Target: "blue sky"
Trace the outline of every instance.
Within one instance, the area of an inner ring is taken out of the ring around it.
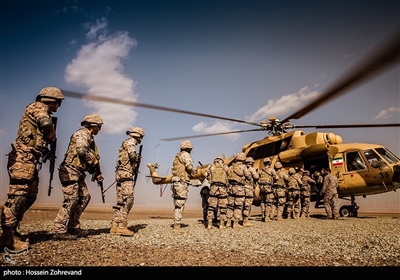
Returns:
[[[6,156],[15,137],[19,120],[25,107],[34,100],[41,88],[48,86],[84,93],[103,93],[116,98],[126,98],[137,102],[256,122],[273,117],[283,119],[315,98],[398,27],[400,18],[400,1],[117,1],[33,1],[7,0],[1,2],[1,97],[1,122],[0,127],[1,151],[1,202],[5,201],[8,188]],[[99,147],[106,188],[114,182],[114,169],[119,146],[126,137],[125,132],[133,126],[143,126],[146,135],[143,141],[143,159],[135,194],[135,207],[172,207],[171,192],[168,185],[160,198],[159,186],[154,186],[147,177],[147,163],[158,163],[160,176],[170,173],[173,158],[179,150],[179,141],[163,141],[159,139],[189,135],[256,128],[234,122],[224,122],[202,117],[155,110],[102,103],[88,103],[78,99],[66,98],[58,112],[58,138],[57,165],[62,161],[70,136],[78,129],[85,115],[95,112],[103,117],[105,124],[95,141]],[[399,67],[396,66],[291,123],[301,125],[316,124],[387,123],[400,121]],[[241,151],[242,146],[267,136],[265,131],[191,139],[194,146],[192,153],[195,162],[209,163],[218,155],[224,154],[229,157]],[[395,154],[400,155],[400,128],[373,128],[369,129],[335,129],[331,131],[342,136],[344,142],[365,142],[385,145]],[[61,205],[62,194],[56,170],[51,198],[47,196],[48,168],[46,163],[40,174],[40,191],[36,204]],[[356,199],[362,209],[400,209],[399,192]],[[115,191],[113,187],[106,192],[106,204],[102,205],[97,186],[88,179],[89,189],[92,195],[91,205],[108,207],[115,203]],[[201,208],[198,188],[190,187],[188,207]]]

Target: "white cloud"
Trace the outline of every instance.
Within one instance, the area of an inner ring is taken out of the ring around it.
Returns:
[[[279,117],[289,112],[291,112],[295,109],[314,99],[320,95],[320,92],[316,91],[317,90],[310,91],[308,87],[303,87],[297,92],[291,94],[285,95],[276,100],[268,100],[266,105],[257,110],[254,114],[247,118],[246,117],[246,121],[259,123],[262,119],[268,121],[268,118],[275,117]],[[224,132],[238,130],[240,129],[235,129],[235,124],[230,122],[220,121],[216,121],[210,126],[204,122],[199,123],[192,128],[197,134],[204,134]],[[223,135],[233,141],[239,138],[239,133],[235,134]]]
[[[205,122],[201,122],[194,126],[192,128],[193,131],[199,134],[210,134],[215,133],[226,132],[236,130],[235,128],[234,130],[234,124],[229,122],[217,120],[210,126]],[[239,135],[235,133],[235,134],[224,135],[224,138],[225,137],[233,141],[237,139],[238,139]]]
[[[87,44],[82,46],[77,55],[66,67],[65,80],[70,83],[76,86],[87,88],[88,94],[107,96],[115,98],[136,101],[137,97],[134,91],[136,83],[133,79],[124,74],[123,60],[128,56],[130,50],[137,45],[136,40],[131,38],[127,32],[116,32],[115,34],[107,35],[107,20],[104,17],[93,25],[85,24],[85,28],[90,29],[86,36],[89,41]],[[103,133],[116,134],[125,131],[131,127],[135,122],[137,115],[133,107],[126,106],[101,102],[87,101],[88,106],[94,108],[96,113],[100,115],[104,120]]]
[[[276,100],[268,100],[267,104],[259,109],[253,114],[247,120],[251,122],[259,122],[262,120],[268,120],[268,118],[275,117],[277,118],[282,116],[305,104],[319,96],[321,92],[315,91],[317,90],[310,91],[307,86],[302,88],[297,92],[290,94],[285,95]]]
[[[400,108],[396,107],[390,107],[392,108],[382,110],[379,114],[372,119],[384,119],[391,118],[393,116],[400,116]]]

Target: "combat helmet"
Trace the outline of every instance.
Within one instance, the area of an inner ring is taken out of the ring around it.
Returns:
[[[131,130],[127,131],[126,130],[126,134],[131,136],[134,137],[139,137],[143,138],[145,135],[144,130],[140,127],[135,127],[131,128]]]
[[[241,152],[242,153],[238,153],[235,157],[235,160],[238,161],[244,161],[246,160],[246,156],[245,153]]]
[[[263,164],[271,164],[272,162],[270,158],[268,157],[266,158],[265,158],[263,162],[265,163]]]
[[[224,161],[224,160],[221,156],[217,156],[216,158],[215,156],[214,162],[220,161]]]
[[[283,167],[281,162],[276,162],[274,167],[276,168],[274,169],[278,169]]]
[[[180,147],[181,151],[183,149],[193,149],[193,145],[192,145],[191,141],[187,140],[185,140],[181,142]]]
[[[288,171],[289,175],[291,175],[296,173],[296,172],[295,168],[291,167],[291,169],[290,167]]]
[[[252,157],[248,157],[245,159],[245,163],[249,163],[254,164],[254,159]]]
[[[101,117],[97,114],[90,114],[86,116],[85,117],[81,123],[81,126],[89,127],[92,126],[96,126],[101,127],[104,123]]]
[[[61,90],[55,87],[46,87],[41,90],[36,98],[36,101],[57,101],[60,107],[62,101],[65,99],[63,94],[62,94]]]

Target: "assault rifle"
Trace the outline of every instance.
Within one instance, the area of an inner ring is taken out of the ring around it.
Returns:
[[[105,203],[105,197],[103,189],[103,181],[100,182],[96,180],[97,177],[102,174],[100,167],[100,163],[97,163],[95,167],[93,174],[92,172],[91,180],[92,182],[96,181],[98,186],[99,187],[100,187],[102,198],[102,202]]]
[[[50,196],[51,195],[52,183],[54,173],[55,165],[56,154],[57,138],[50,144],[50,149],[48,153],[44,156],[42,162],[45,163],[49,158],[50,163],[49,164],[49,175],[50,173],[49,179],[48,196]],[[54,127],[56,131],[57,123],[57,117],[52,117],[52,122],[54,126]]]
[[[133,181],[133,186],[137,185],[136,184],[137,179],[138,177],[140,164],[141,162],[141,158],[143,145],[140,145],[139,148],[138,159],[135,167]]]

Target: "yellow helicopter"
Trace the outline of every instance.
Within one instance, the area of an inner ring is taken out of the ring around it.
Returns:
[[[273,164],[279,160],[286,170],[291,167],[296,167],[314,172],[323,168],[330,168],[332,172],[339,180],[339,198],[349,200],[351,204],[340,207],[340,216],[357,216],[359,208],[355,201],[356,196],[364,196],[396,191],[400,186],[400,158],[383,146],[378,144],[358,143],[344,143],[339,135],[329,132],[318,132],[306,133],[299,129],[304,128],[327,129],[334,128],[385,127],[399,127],[400,123],[372,124],[316,125],[292,125],[290,121],[301,117],[329,101],[337,97],[353,86],[377,74],[389,66],[394,64],[400,57],[400,34],[396,34],[369,55],[359,64],[331,86],[318,98],[288,117],[281,121],[275,118],[270,118],[268,122],[263,121],[259,123],[250,122],[201,113],[117,99],[96,95],[83,94],[62,90],[66,96],[85,99],[180,113],[231,121],[258,126],[254,129],[160,139],[168,141],[255,131],[267,131],[269,135],[264,138],[245,145],[241,150],[248,156],[254,159],[254,167],[260,170],[263,166],[263,158],[270,157]],[[153,185],[166,185],[171,183],[172,174],[160,177],[157,172],[158,164],[147,163]],[[205,171],[208,164],[198,166],[197,172],[193,177],[190,184],[196,186],[201,185],[205,178]],[[315,191],[311,198],[316,208],[321,207],[321,201]],[[254,205],[259,206],[260,200],[258,187],[256,187]],[[227,158],[223,156],[226,164],[230,165],[235,157]]]

